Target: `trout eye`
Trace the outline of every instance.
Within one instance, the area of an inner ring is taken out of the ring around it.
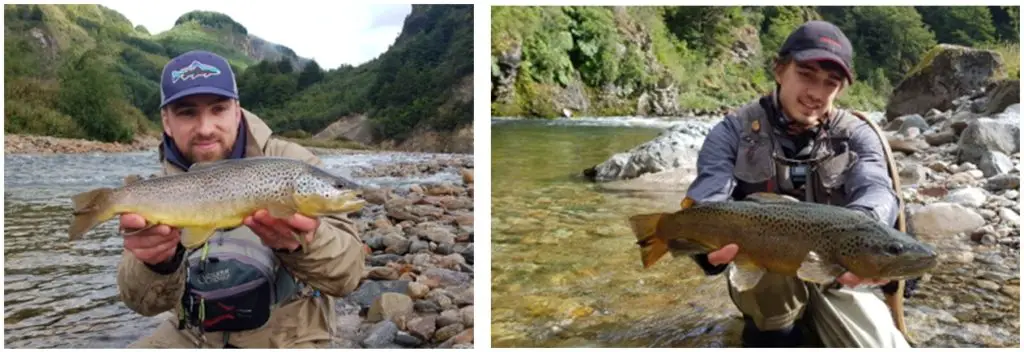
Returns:
[[[898,243],[893,243],[895,244],[890,244],[885,247],[886,254],[887,253],[891,255],[898,255],[904,252],[904,247],[903,245]]]

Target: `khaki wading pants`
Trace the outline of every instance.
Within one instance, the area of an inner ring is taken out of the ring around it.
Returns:
[[[792,325],[804,315],[805,311],[810,313],[808,326],[826,347],[909,348],[909,344],[897,328],[885,303],[871,292],[846,288],[822,291],[816,284],[807,283],[796,278],[766,272],[756,287],[740,294],[729,284],[729,290],[731,298],[741,312],[751,317],[759,330],[764,331],[778,330]]]

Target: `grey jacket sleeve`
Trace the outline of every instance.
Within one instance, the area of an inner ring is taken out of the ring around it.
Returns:
[[[698,156],[697,165],[698,174],[687,191],[687,196],[697,202],[730,200],[736,181],[733,175],[733,170],[739,142],[739,121],[734,117],[728,116],[710,130],[704,141]],[[706,254],[690,256],[699,265],[706,275],[717,275],[726,269],[727,265],[714,265],[709,262]]]
[[[845,182],[845,189],[847,196],[847,208],[863,211],[876,219],[894,227],[898,213],[898,201],[895,192],[892,187],[892,180],[888,172],[887,163],[880,138],[868,124],[864,123],[854,130],[849,141],[849,148],[858,155],[858,160],[848,171]]]
[[[698,173],[687,191],[687,196],[697,202],[729,200],[736,183],[733,173],[739,140],[739,122],[735,117],[727,116],[710,130],[704,141],[697,160],[697,167]]]

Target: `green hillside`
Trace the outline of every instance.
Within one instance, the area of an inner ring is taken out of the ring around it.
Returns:
[[[181,15],[172,29],[151,35],[145,27],[132,25],[130,21],[117,12],[99,5],[5,5],[5,132],[128,142],[137,133],[158,133],[159,76],[164,64],[173,56],[194,49],[210,50],[228,58],[237,73],[242,105],[267,119],[274,129],[302,135],[314,134],[338,118],[351,114],[366,114],[374,122],[380,139],[402,140],[415,128],[446,131],[471,123],[471,101],[453,103],[452,93],[472,70],[472,6],[414,6],[400,37],[387,52],[365,65],[324,70],[316,62],[300,57],[288,47],[264,41],[224,14],[196,10]]]
[[[773,56],[792,29],[807,20],[821,19],[833,22],[845,32],[855,47],[855,69],[858,81],[846,91],[837,104],[863,109],[881,110],[894,85],[938,42],[993,49],[1001,53],[1011,76],[1019,76],[1019,7],[851,7],[847,6],[639,7],[496,7],[492,8],[492,115],[500,116],[560,117],[566,108],[578,115],[601,116],[628,115],[674,115],[689,112],[718,111],[733,107],[772,89],[773,79],[769,67]]]

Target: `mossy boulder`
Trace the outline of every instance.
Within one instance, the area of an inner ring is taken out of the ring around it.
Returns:
[[[924,56],[919,64],[913,68],[894,90],[885,109],[887,119],[891,120],[897,117],[912,114],[925,114],[931,109],[937,109],[941,111],[952,109],[954,99],[986,86],[995,81],[1006,78],[1003,60],[996,51],[976,49],[957,45],[941,44],[933,48]]]

